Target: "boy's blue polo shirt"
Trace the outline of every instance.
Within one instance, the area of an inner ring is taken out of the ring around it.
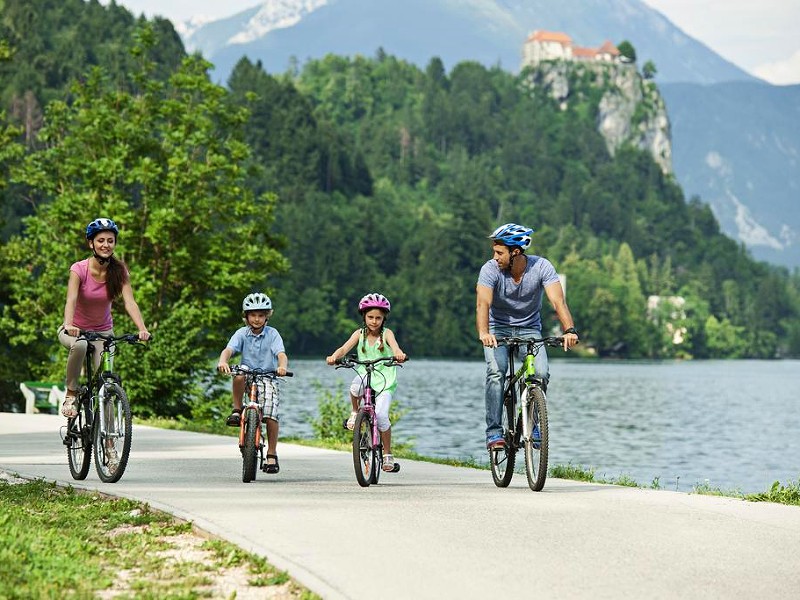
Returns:
[[[277,370],[277,355],[285,350],[283,340],[275,328],[266,325],[260,334],[254,335],[249,326],[245,326],[235,331],[227,345],[232,350],[234,355],[241,352],[241,364],[253,368],[260,368],[268,370]]]

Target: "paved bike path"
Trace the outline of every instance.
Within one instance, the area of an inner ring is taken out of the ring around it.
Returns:
[[[253,484],[241,483],[241,460],[234,438],[134,426],[133,448],[128,468],[119,484],[102,484],[93,469],[82,483],[71,480],[57,428],[64,422],[59,416],[0,413],[0,469],[144,501],[195,523],[198,527],[260,554],[327,599],[491,598],[541,595],[545,598],[724,598],[754,594],[769,598],[796,598],[800,587],[800,508],[722,498],[549,479],[540,494],[529,491],[523,474],[516,474],[509,489],[495,488],[489,472],[403,460],[400,474],[383,474],[379,485],[363,489],[356,484],[350,454],[279,443],[281,473],[274,477],[261,473]]]

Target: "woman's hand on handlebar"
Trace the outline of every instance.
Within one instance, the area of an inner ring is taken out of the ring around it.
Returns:
[[[403,352],[396,352],[398,353],[394,353],[393,357],[397,362],[401,363],[405,362],[408,358],[407,354]]]

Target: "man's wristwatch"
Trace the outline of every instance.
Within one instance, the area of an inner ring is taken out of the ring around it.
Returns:
[[[574,326],[563,331],[563,334],[573,334],[577,336],[578,335],[578,331],[576,330]]]

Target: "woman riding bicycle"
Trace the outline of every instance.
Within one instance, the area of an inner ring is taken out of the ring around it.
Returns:
[[[139,339],[146,342],[150,337],[139,308],[135,300],[130,282],[129,272],[125,263],[114,256],[119,230],[115,222],[107,218],[97,218],[87,225],[85,233],[88,246],[92,251],[92,257],[71,264],[64,313],[64,321],[57,331],[60,343],[69,349],[66,371],[66,393],[61,412],[67,419],[76,416],[77,410],[75,403],[79,385],[79,379],[87,347],[87,340],[79,339],[80,331],[91,331],[113,335],[113,322],[111,312],[112,301],[122,296],[126,311],[137,328]],[[91,342],[95,348],[93,356],[96,370],[101,358],[102,340]]]
[[[496,337],[511,336],[540,339],[542,331],[541,309],[543,292],[547,295],[562,325],[564,336],[563,346],[565,351],[578,343],[578,338],[559,278],[552,264],[543,257],[524,254],[531,242],[532,229],[513,223],[508,223],[497,228],[489,237],[492,241],[493,258],[485,263],[481,269],[476,288],[477,303],[476,312],[476,325],[479,338],[483,345],[487,368],[485,392],[486,418],[486,442],[489,449],[505,446],[501,423],[503,403],[503,390],[508,362],[508,350],[506,346],[498,346]],[[549,374],[546,351],[543,347],[536,356],[535,369],[546,386]]]
[[[371,293],[364,296],[359,302],[358,309],[364,323],[362,327],[354,331],[346,342],[325,360],[330,366],[343,357],[357,344],[358,360],[370,360],[382,357],[393,357],[401,363],[408,358],[398,345],[393,331],[385,327],[385,321],[391,309],[390,300],[378,293]],[[378,365],[373,378],[373,387],[377,387],[376,414],[384,452],[382,469],[390,473],[395,469],[394,460],[391,454],[391,424],[389,418],[389,410],[393,394],[397,387],[396,366]],[[363,386],[364,368],[360,367],[351,384],[349,394],[353,410],[347,422],[347,428],[353,430],[361,397],[364,393]]]

